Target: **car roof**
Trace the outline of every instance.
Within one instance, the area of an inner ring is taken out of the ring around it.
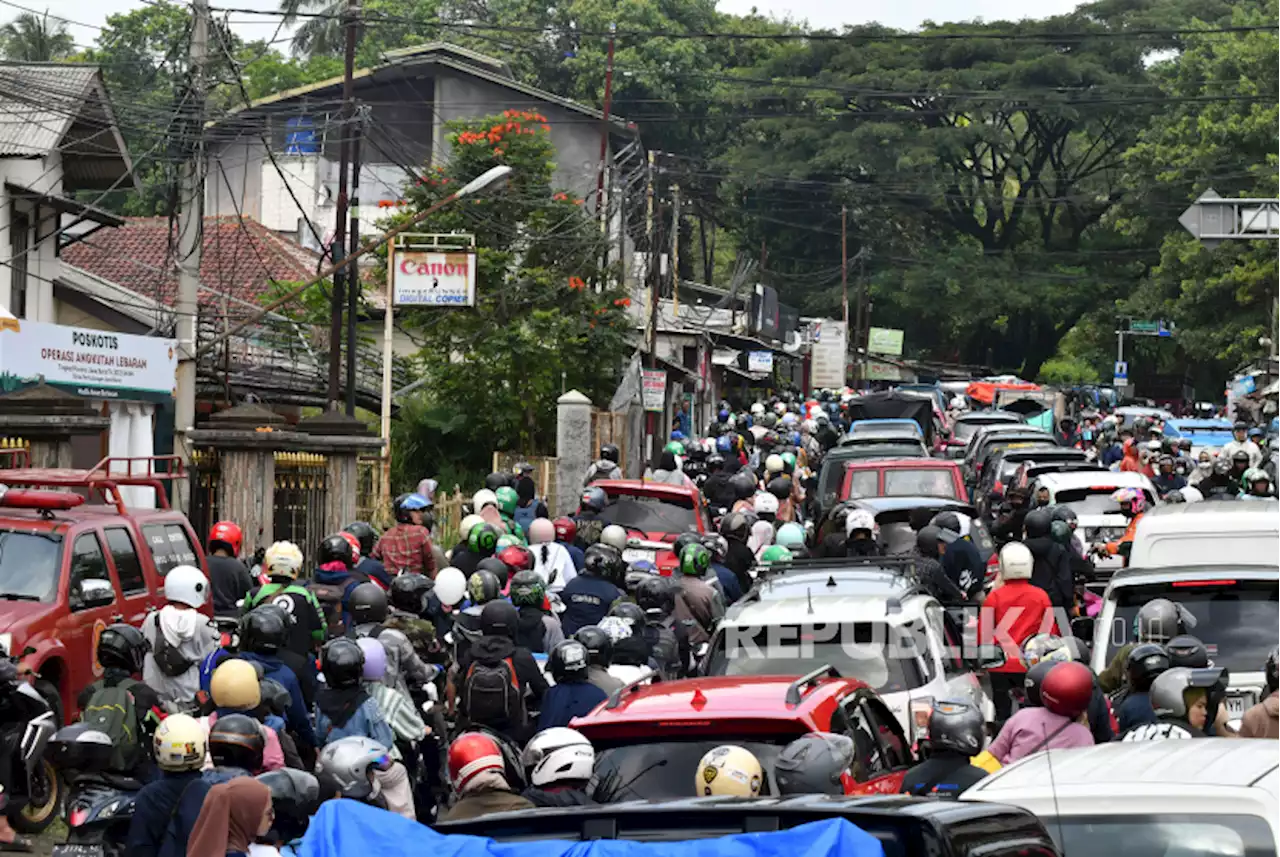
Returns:
[[[1148,477],[1140,473],[1129,471],[1105,471],[1065,471],[1044,474],[1037,478],[1040,484],[1055,490],[1086,488],[1101,485],[1110,485],[1116,487],[1140,487],[1150,490],[1152,486]]]
[[[90,505],[86,504],[67,510],[56,510],[51,518],[42,517],[40,510],[22,508],[0,507],[0,529],[18,523],[22,528],[48,532],[60,530],[82,523],[105,524],[122,522],[132,520],[142,524],[154,521],[179,521],[183,516],[174,509],[129,508],[129,515],[121,516],[114,505],[96,504]]]
[[[1237,519],[1247,519],[1250,523],[1261,522],[1269,522],[1274,525],[1280,521],[1280,499],[1252,500],[1221,500],[1213,499],[1192,503],[1177,503],[1167,504],[1150,510],[1139,524],[1140,528],[1147,521],[1159,521],[1165,519],[1174,519],[1185,522],[1186,516],[1201,518],[1208,516],[1215,516],[1215,524],[1228,522],[1217,520],[1217,516],[1230,515]],[[1170,528],[1182,525],[1171,521]]]
[[[1176,566],[1151,568],[1129,568],[1117,569],[1109,581],[1109,586],[1130,586],[1186,580],[1217,580],[1226,578],[1250,580],[1280,580],[1280,568],[1274,565],[1233,564],[1228,561],[1221,564]]]
[[[698,493],[696,489],[652,480],[598,480],[591,483],[591,487],[600,487],[610,496],[621,495],[660,496],[665,495],[684,498],[696,497]]]
[[[731,607],[722,622],[722,627],[755,627],[847,621],[898,624],[916,618],[923,609],[925,592],[901,576],[873,571],[865,576],[861,570],[837,572],[808,573],[778,577],[754,588],[750,596]],[[890,600],[897,602],[897,609],[891,613],[888,609]],[[913,609],[905,609],[910,604],[918,605]]]
[[[974,422],[994,425],[1007,423],[1012,424],[1025,424],[1024,419],[1019,415],[1012,412],[996,410],[989,411],[973,411],[960,414],[955,418],[954,422]]]
[[[919,496],[885,496],[860,498],[851,501],[876,513],[896,511],[903,509],[922,508],[945,508],[963,512],[972,517],[976,515],[976,511],[973,506],[954,498]]]
[[[791,722],[804,720],[817,707],[831,699],[867,687],[864,683],[852,678],[820,678],[802,697],[799,705],[792,707],[786,704],[787,691],[795,682],[796,678],[781,676],[719,676],[685,679],[624,688],[620,695],[618,705],[610,710],[605,703],[584,717],[573,719],[572,727],[589,732],[593,725],[603,726],[613,723],[648,722],[658,725],[658,720],[745,718],[773,719]]]
[[[847,470],[918,469],[958,470],[958,463],[952,460],[928,458],[887,458],[885,459],[857,459],[843,462]]]
[[[1050,463],[1057,463],[1086,461],[1087,457],[1083,451],[1070,447],[1035,447],[1031,448],[1009,448],[999,451],[995,454],[1005,463],[1039,462]]]

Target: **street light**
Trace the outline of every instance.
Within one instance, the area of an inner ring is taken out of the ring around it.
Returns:
[[[497,165],[469,182],[456,192],[451,198],[447,198],[444,202],[470,195],[486,189],[495,182],[505,178],[513,171],[509,165]]]

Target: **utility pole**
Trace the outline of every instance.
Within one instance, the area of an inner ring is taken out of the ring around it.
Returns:
[[[654,225],[655,187],[655,151],[649,150],[648,155],[646,201],[646,228],[649,260],[646,270],[650,303],[647,330],[647,363],[650,369],[656,367],[656,342],[658,311],[658,284],[660,273],[660,253],[656,243]]]
[[[672,190],[672,215],[671,258],[672,280],[673,312],[678,321],[679,312],[679,296],[678,292],[679,276],[680,189],[679,184],[674,184]]]
[[[847,336],[848,331],[849,317],[848,286],[847,229],[847,207],[841,206],[841,247],[842,269],[842,297],[843,319]]]
[[[604,90],[598,178],[597,183],[596,212],[603,224],[607,224],[607,208],[604,197],[604,183],[607,160],[614,62],[616,24],[611,22],[607,51],[607,60]]]
[[[188,433],[194,427],[197,369],[198,294],[202,249],[204,154],[203,145],[205,98],[205,70],[208,48],[209,8],[206,0],[192,0],[193,22],[189,52],[190,61],[189,100],[191,118],[185,127],[193,139],[184,140],[189,156],[182,167],[178,197],[179,213],[179,232],[178,287],[175,305],[179,360],[177,364],[174,437],[175,451],[186,465],[190,463],[192,451]],[[184,480],[173,480],[173,506],[184,512],[190,511],[190,484]]]
[[[358,17],[360,9],[358,0],[348,0],[344,15],[345,41],[343,95],[340,116],[340,151],[335,233],[330,249],[332,261],[336,263],[345,256],[348,214],[348,170],[351,157],[351,146],[353,129],[354,83],[353,79]],[[327,401],[331,410],[337,410],[341,399],[341,346],[343,331],[344,288],[348,277],[348,265],[335,271],[330,310],[330,344]]]
[[[362,289],[358,263],[352,262],[347,269],[346,378],[345,414],[354,418],[356,401],[357,312]],[[352,151],[349,255],[354,255],[360,246],[359,213],[359,176],[361,165],[360,145],[363,126],[363,117],[359,117],[352,127]]]

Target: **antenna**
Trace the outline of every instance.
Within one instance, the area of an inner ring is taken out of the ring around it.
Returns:
[[[1058,839],[1061,848],[1065,849],[1065,845],[1063,825],[1059,804],[1056,783],[1053,773],[1052,754],[1052,749],[1046,748],[1045,753],[1050,785],[1052,791],[1054,807],[1055,823],[1057,827]]]
[[[812,616],[815,612],[813,605],[811,588],[806,587],[807,599],[807,614]]]

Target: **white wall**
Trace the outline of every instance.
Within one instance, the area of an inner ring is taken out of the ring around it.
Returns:
[[[56,238],[52,234],[59,228],[58,215],[46,206],[41,211],[42,221],[33,225],[28,237],[26,299],[26,317],[32,321],[56,322],[52,281],[58,276],[60,268],[56,252]],[[4,185],[11,184],[38,192],[61,196],[62,189],[62,170],[60,153],[54,152],[42,159],[0,158],[0,259],[11,263],[11,197]],[[12,268],[0,265],[0,305],[11,306]],[[35,205],[21,200],[18,205],[33,213]],[[34,244],[37,233],[44,237],[39,245]]]
[[[210,147],[205,190],[205,216],[235,216],[239,213],[262,223],[262,167],[264,160],[270,169],[270,161],[266,159],[262,141],[248,138]]]

